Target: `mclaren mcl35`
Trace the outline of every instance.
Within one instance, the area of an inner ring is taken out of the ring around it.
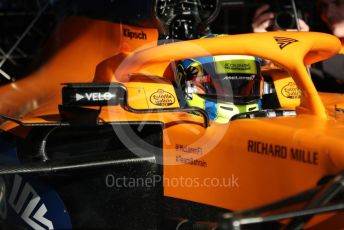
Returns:
[[[39,70],[20,80],[0,86],[0,112],[1,116],[0,147],[0,222],[3,229],[60,229],[81,228],[146,229],[334,229],[343,228],[344,140],[344,95],[317,92],[307,70],[309,65],[326,59],[340,52],[341,42],[332,35],[313,32],[272,32],[252,34],[214,36],[186,41],[158,43],[158,30],[75,17],[71,17],[54,32],[63,36],[58,42],[50,41],[53,52]],[[267,99],[270,94],[275,95],[273,103]]]

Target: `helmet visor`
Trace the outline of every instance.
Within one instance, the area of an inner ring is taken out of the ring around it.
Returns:
[[[261,97],[261,81],[262,79],[259,70],[259,62],[253,57],[249,56],[229,55],[224,56],[214,56],[212,62],[207,62],[200,60],[203,62],[201,68],[197,68],[202,71],[193,71],[192,78],[189,78],[189,86],[193,86],[193,93],[197,93],[200,97],[206,97],[228,102],[232,102],[236,104],[246,104]],[[197,67],[197,65],[193,66]]]

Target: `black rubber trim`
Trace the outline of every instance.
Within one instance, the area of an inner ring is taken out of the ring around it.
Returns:
[[[11,121],[20,125],[21,125],[24,123],[19,120],[11,117],[10,117],[3,115],[0,114],[0,118],[4,119],[5,120]]]
[[[126,87],[123,84],[119,83],[69,83],[65,83],[66,86],[72,88],[82,88],[103,87],[108,87],[110,86],[114,88],[116,87],[121,88],[124,95],[120,96],[119,97],[119,102],[123,109],[130,112],[139,114],[150,113],[159,113],[180,112],[188,112],[197,113],[201,115],[204,119],[204,125],[206,128],[210,126],[210,120],[208,115],[206,111],[200,108],[194,107],[173,108],[151,109],[135,109],[128,105],[128,95]]]
[[[263,118],[279,117],[292,116],[296,116],[296,112],[295,110],[291,110],[269,109],[267,110],[262,110],[250,112],[242,113],[237,114],[232,117],[231,120],[232,121],[240,119],[244,119]]]
[[[210,126],[210,119],[206,111],[200,108],[196,107],[171,108],[155,109],[135,109],[128,105],[128,95],[127,90],[125,86],[119,83],[111,83],[112,88],[116,86],[122,88],[124,93],[123,100],[120,100],[120,104],[124,110],[134,113],[140,114],[149,113],[162,113],[177,112],[198,113],[203,117],[204,121],[204,127],[206,128]],[[78,120],[77,116],[72,122],[66,119],[60,122],[33,123],[25,123],[17,119],[9,117],[4,115],[0,115],[1,118],[11,121],[18,124],[22,126],[68,126]],[[73,88],[91,88],[97,86],[109,86],[109,84],[103,83],[65,83],[66,86]],[[106,124],[110,124],[113,122],[100,122],[96,121],[92,124],[99,125],[103,123]],[[86,125],[90,123],[88,122],[84,123],[80,122],[75,122],[80,125]],[[80,116],[80,112],[78,110],[75,115]],[[68,118],[72,117],[73,114],[68,114]],[[60,111],[62,107],[60,104],[59,109],[60,107]],[[68,112],[73,113],[73,111],[71,110]],[[82,107],[74,107],[78,108],[82,109]]]
[[[195,112],[200,114],[204,119],[204,127],[206,128],[210,126],[210,120],[209,116],[206,111],[200,108],[196,107],[191,107],[173,108],[153,109],[135,109],[129,106],[127,102],[128,102],[128,96],[127,91],[125,86],[121,84],[117,84],[122,86],[124,90],[125,96],[124,101],[122,107],[126,110],[130,112],[141,114],[146,113],[159,113],[178,112]]]

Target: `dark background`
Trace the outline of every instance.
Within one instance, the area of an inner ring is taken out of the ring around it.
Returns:
[[[9,81],[2,76],[7,75],[13,79],[17,79],[33,71],[35,67],[35,63],[49,35],[58,23],[63,20],[66,16],[75,15],[80,15],[99,19],[119,22],[146,27],[158,27],[157,22],[154,17],[153,9],[154,7],[154,0],[24,0],[0,0],[0,85]],[[251,20],[256,8],[267,1],[277,1],[282,4],[290,0],[221,0],[221,9],[217,18],[211,25],[211,32],[219,34],[234,34],[251,32]],[[296,0],[297,6],[302,12],[304,18],[310,26],[312,31],[320,31],[327,32],[325,27],[319,18],[315,5],[314,0]]]

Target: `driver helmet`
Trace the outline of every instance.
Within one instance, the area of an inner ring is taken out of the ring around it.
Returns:
[[[260,72],[260,59],[252,56],[240,55],[221,55],[217,56],[210,56],[183,60],[178,62],[177,67],[177,75],[176,84],[178,88],[182,90],[182,101],[189,106],[198,107],[204,109],[208,114],[211,120],[217,123],[227,123],[235,115],[240,113],[257,111],[261,109],[261,99],[262,95],[263,79]]]

